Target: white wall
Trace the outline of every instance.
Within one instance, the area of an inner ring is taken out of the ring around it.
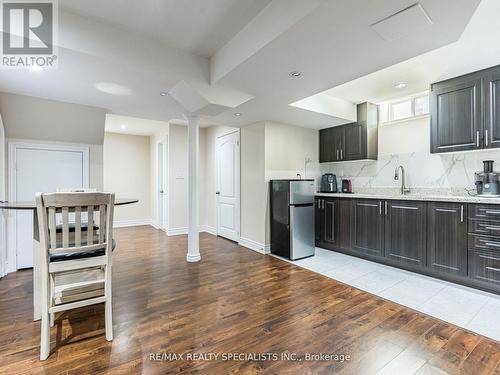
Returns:
[[[149,224],[151,221],[151,208],[150,201],[151,193],[150,184],[151,180],[150,175],[150,138],[145,136],[127,135],[112,133],[106,133],[104,141],[104,154],[103,158],[104,180],[104,190],[108,192],[114,192],[116,197],[136,198],[140,201],[135,204],[115,208],[114,222],[118,226],[122,226],[138,224]]]
[[[380,126],[378,132],[379,137],[378,142],[378,152],[379,156],[410,153],[418,152],[423,153],[430,153],[430,116],[423,117],[407,121],[402,121],[397,123]]]

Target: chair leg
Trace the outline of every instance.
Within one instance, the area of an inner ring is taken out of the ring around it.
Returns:
[[[52,274],[51,273],[49,277],[50,279],[50,286],[49,303],[49,307],[52,307],[53,302],[54,298],[54,292],[55,286],[54,275]],[[53,327],[54,325],[55,319],[55,315],[54,313],[50,313],[50,327]]]
[[[42,282],[41,321],[40,360],[45,360],[49,357],[50,351],[50,328],[49,297],[50,289],[48,277],[48,272],[45,272],[42,276]]]
[[[111,275],[111,267],[108,265],[105,270],[105,294],[106,298],[105,307],[105,326],[106,338],[109,342],[113,340],[113,327],[112,310]]]

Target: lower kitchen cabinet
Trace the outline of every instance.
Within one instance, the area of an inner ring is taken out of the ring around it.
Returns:
[[[425,266],[426,250],[426,223],[427,215],[425,202],[411,201],[385,201],[384,207],[385,221],[385,239],[384,254],[386,258],[395,261],[421,267]]]
[[[382,263],[497,293],[500,293],[500,205],[484,204],[471,204],[452,202],[431,202],[411,200],[383,200],[375,199],[317,196],[315,202],[316,246],[350,254]]]
[[[353,217],[352,240],[352,246],[353,250],[374,256],[383,256],[384,233],[383,231],[384,223],[382,209],[383,201],[369,199],[365,200],[361,199],[355,199],[353,202]]]
[[[315,215],[316,221],[315,225],[316,229],[316,245],[331,249],[351,249],[350,239],[351,199],[322,198],[316,200],[316,211]]]
[[[428,218],[427,233],[428,237],[427,254],[427,263],[428,267],[440,272],[465,276],[467,273],[467,217],[467,205],[459,203],[435,202],[430,202],[428,205]]]

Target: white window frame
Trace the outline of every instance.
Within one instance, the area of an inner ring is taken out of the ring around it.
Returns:
[[[414,95],[390,101],[385,103],[386,107],[386,121],[382,122],[382,125],[403,122],[414,119],[423,118],[430,116],[430,112],[422,114],[416,115],[415,112],[415,104],[416,100],[425,97],[430,97],[430,92],[424,92],[420,93]],[[393,115],[392,106],[398,104],[402,103],[410,101],[411,107],[411,112],[410,116],[398,119],[393,119]]]

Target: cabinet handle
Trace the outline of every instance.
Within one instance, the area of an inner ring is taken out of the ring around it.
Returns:
[[[500,227],[498,226],[484,226],[485,229],[490,230],[500,230]]]
[[[461,205],[460,218],[460,220],[463,224],[464,220],[464,207],[465,206]]]
[[[339,160],[340,160],[339,157],[339,151],[337,148],[336,153],[336,159]]]
[[[485,130],[485,146],[488,146],[488,130]]]
[[[388,204],[386,200],[385,202],[385,213],[386,217],[388,213]]]
[[[500,269],[494,267],[490,267],[489,266],[485,267],[486,269],[491,271],[500,272]]]
[[[340,159],[343,160],[343,151],[344,150],[340,149]]]
[[[484,242],[485,245],[490,246],[496,247],[500,247],[500,243],[490,242]]]
[[[493,214],[497,215],[500,214],[500,211],[494,210],[495,211],[489,210],[485,210],[485,213],[488,214]]]
[[[382,203],[383,202],[379,201],[379,214],[382,215]]]
[[[479,139],[480,133],[478,130],[476,133],[476,145],[478,149],[480,146],[480,141]]]

